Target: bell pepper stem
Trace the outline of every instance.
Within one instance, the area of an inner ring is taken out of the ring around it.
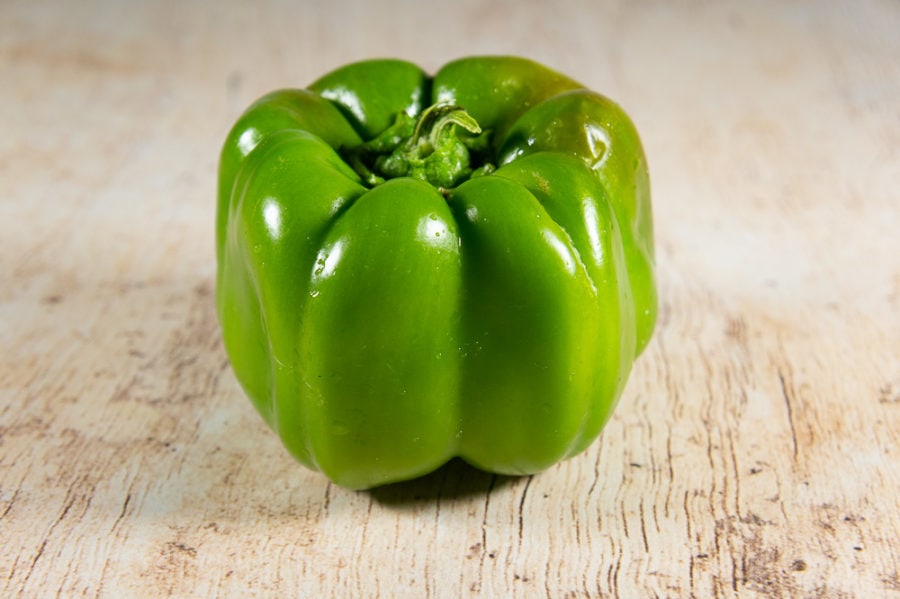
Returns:
[[[465,111],[462,107],[450,104],[440,103],[428,107],[422,114],[416,125],[413,135],[407,140],[408,150],[415,153],[420,158],[425,158],[439,146],[443,137],[454,124],[461,127],[471,134],[476,135],[483,131],[475,119]]]
[[[356,147],[344,151],[344,156],[348,163],[359,175],[365,184],[373,187],[391,178],[408,176],[426,181],[443,193],[473,174],[473,152],[480,155],[487,147],[486,136],[477,121],[461,107],[450,103],[437,103],[426,108],[416,119],[405,113],[400,113],[393,124],[376,137]]]

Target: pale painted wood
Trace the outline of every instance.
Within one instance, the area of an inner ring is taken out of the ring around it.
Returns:
[[[0,11],[0,596],[377,596],[900,597],[900,234],[900,8],[890,0],[852,3],[558,2],[351,3],[123,3],[101,0],[89,3],[4,2]],[[213,210],[218,146],[234,118],[253,98],[277,87],[302,85],[337,64],[372,55],[413,58],[431,70],[455,56],[485,52],[526,54],[552,65],[619,100],[633,116],[644,137],[653,175],[662,311],[660,325],[605,433],[585,454],[532,478],[497,478],[454,464],[422,480],[370,492],[348,493],[294,463],[244,399],[226,362],[214,314]]]

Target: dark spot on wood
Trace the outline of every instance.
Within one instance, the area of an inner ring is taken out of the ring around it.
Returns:
[[[893,383],[889,382],[882,385],[879,389],[879,403],[884,404],[900,404],[900,386],[895,387]]]
[[[191,557],[196,557],[197,553],[196,548],[187,545],[181,542],[167,542],[167,548],[177,550],[177,551],[188,555]]]
[[[726,337],[742,344],[746,342],[747,336],[746,325],[742,318],[738,317],[728,319],[725,329],[725,333]]]

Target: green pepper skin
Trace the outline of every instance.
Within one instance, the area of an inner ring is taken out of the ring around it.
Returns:
[[[657,315],[648,168],[637,132],[625,113],[610,100],[537,63],[514,57],[472,57],[447,64],[431,78],[414,64],[397,60],[375,60],[351,64],[326,75],[304,90],[281,90],[261,98],[242,115],[226,138],[220,160],[217,223],[217,307],[226,349],[236,376],[258,411],[296,459],[346,488],[363,489],[424,475],[457,455],[481,469],[502,474],[533,474],[584,450],[598,436],[621,395],[634,361],[650,339]],[[349,158],[381,144],[372,140],[436,104],[459,106],[484,130],[484,151],[471,134],[446,128],[452,156],[486,156],[493,168],[465,169],[460,183],[449,190],[421,177],[366,178]]]

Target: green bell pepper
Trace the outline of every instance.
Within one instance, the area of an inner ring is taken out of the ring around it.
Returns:
[[[225,347],[237,378],[257,409],[295,458],[345,487],[359,489],[421,476],[457,456],[486,471],[507,474],[533,474],[585,449],[598,436],[620,396],[633,363],[650,338],[657,314],[648,170],[638,134],[626,114],[614,102],[539,64],[515,57],[471,57],[447,64],[431,78],[415,65],[394,59],[354,63],[329,73],[305,89],[277,90],[252,104],[232,128],[221,152],[217,215],[217,306]]]

